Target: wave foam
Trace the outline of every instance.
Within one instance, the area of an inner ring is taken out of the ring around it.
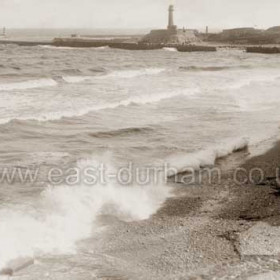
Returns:
[[[155,103],[168,99],[181,96],[191,96],[195,94],[198,90],[194,89],[192,90],[183,90],[172,92],[168,92],[159,94],[138,96],[131,97],[127,99],[123,100],[119,102],[110,103],[106,103],[94,106],[90,106],[76,111],[65,111],[44,113],[40,115],[35,116],[31,116],[19,117],[15,116],[14,118],[6,118],[0,119],[0,124],[8,123],[13,120],[21,120],[26,121],[30,120],[39,121],[43,121],[41,122],[48,121],[59,120],[63,118],[79,117],[87,114],[91,112],[104,110],[109,109],[115,109],[119,107],[127,107],[133,105],[143,105]]]
[[[65,50],[72,50],[79,49],[83,49],[83,48],[67,47],[60,46],[44,45],[39,45],[40,48],[49,49]]]
[[[197,89],[192,89],[194,90],[180,90],[172,92],[167,92],[158,94],[148,95],[138,96],[132,97],[120,102],[117,107],[122,106],[128,106],[134,104],[138,104],[143,105],[147,104],[156,103],[166,99],[168,99],[180,96],[189,96],[194,95],[197,91]]]
[[[174,168],[174,170],[169,172],[168,176],[173,176],[177,174],[182,173],[191,169],[198,170],[201,168],[208,166],[212,166],[215,164],[216,160],[227,156],[233,153],[247,148],[249,144],[248,139],[243,138],[236,140],[230,141],[226,143],[221,143],[221,144],[208,149],[199,151],[199,152],[181,155],[176,155],[171,157],[166,160],[170,167]]]
[[[65,50],[85,50],[85,51],[89,49],[102,50],[110,49],[109,48],[109,46],[93,47],[88,48],[80,47],[71,47],[61,46],[45,45],[39,45],[40,48],[48,49]]]
[[[104,78],[125,78],[134,78],[139,76],[152,75],[156,75],[161,73],[165,71],[165,69],[163,68],[144,68],[146,69],[132,70],[123,70],[115,71],[104,76],[101,77]]]
[[[79,83],[88,80],[93,80],[97,78],[99,79],[116,78],[134,78],[139,76],[152,75],[156,75],[164,71],[166,69],[158,68],[146,68],[148,69],[130,70],[121,70],[112,72],[104,75],[94,76],[63,76],[63,78],[66,82],[71,83]]]
[[[134,78],[139,76],[150,75],[156,75],[164,71],[166,69],[158,68],[146,68],[148,69],[130,70],[122,70],[113,72],[108,74],[97,76],[63,76],[62,78],[65,82],[70,83],[80,83],[89,80],[93,80],[97,78],[101,79],[112,78]]]
[[[57,85],[56,81],[52,79],[45,78],[45,79],[30,80],[21,82],[13,83],[0,84],[0,91],[4,91],[21,90],[36,88],[46,87],[55,86]]]
[[[268,83],[276,81],[278,78],[279,80],[279,73],[276,74],[272,74],[265,76],[267,75],[257,76],[254,77],[254,76],[243,79],[242,79],[231,85],[228,85],[228,89],[240,89],[244,87],[250,86],[255,83],[259,83],[257,84],[264,83]]]
[[[164,48],[163,49],[163,50],[173,52],[178,52],[178,50],[176,48],[166,47]]]
[[[108,46],[102,46],[100,47],[95,47],[92,49],[99,50],[106,50],[111,48]]]
[[[69,83],[79,83],[87,80],[91,80],[93,78],[89,76],[63,76],[63,78],[62,76],[63,80]]]

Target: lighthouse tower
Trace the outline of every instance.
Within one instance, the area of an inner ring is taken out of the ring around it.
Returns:
[[[177,30],[177,26],[175,25],[174,24],[174,20],[173,16],[174,10],[174,5],[170,5],[168,10],[169,14],[168,21],[168,27],[167,27],[169,31],[175,32]]]
[[[153,45],[151,44],[159,45],[159,44],[168,46],[171,45],[180,45],[193,43],[199,41],[198,37],[195,34],[193,30],[183,29],[178,29],[174,22],[173,13],[174,15],[174,5],[170,3],[168,10],[168,24],[167,28],[163,29],[161,29],[151,30],[151,32],[145,36],[143,38],[140,42],[144,44],[148,44]]]

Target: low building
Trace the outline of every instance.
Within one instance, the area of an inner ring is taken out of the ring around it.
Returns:
[[[276,26],[270,28],[266,30],[257,29],[248,27],[244,28],[227,29],[220,33],[214,34],[208,36],[203,40],[214,42],[220,42],[230,44],[248,44],[255,45],[276,44],[280,44],[280,26]]]
[[[280,34],[280,26],[275,26],[273,27],[272,27],[266,30],[266,33],[276,34]]]
[[[262,33],[262,30],[257,29],[253,28],[249,28],[245,27],[247,28],[243,28],[227,29],[222,31],[221,37],[227,40],[239,38],[242,38],[250,36],[254,36],[258,34]]]

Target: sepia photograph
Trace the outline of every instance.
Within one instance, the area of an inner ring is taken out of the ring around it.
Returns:
[[[84,0],[0,0],[0,280],[280,280],[280,2],[276,0]]]

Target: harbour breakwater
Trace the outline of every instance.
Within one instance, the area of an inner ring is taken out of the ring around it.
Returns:
[[[81,38],[56,38],[51,41],[25,41],[11,40],[3,39],[5,40],[0,40],[0,44],[10,45],[27,46],[34,46],[43,45],[57,47],[82,48],[90,48],[107,47],[115,49],[132,50],[156,50],[170,48],[177,51],[182,52],[215,52],[219,48],[234,48],[243,49],[250,53],[275,54],[280,54],[280,46],[252,46],[229,44],[213,46],[205,45],[188,44],[188,45],[161,44],[150,44],[134,42],[123,42],[119,40],[93,40]]]
[[[176,47],[179,52],[192,52],[196,51],[209,52],[213,52],[217,51],[217,48],[215,47],[209,46],[205,46],[189,45],[181,45]]]
[[[0,40],[0,44],[15,44],[21,46],[26,46],[47,45],[57,47],[87,48],[109,47],[114,49],[135,50],[157,50],[167,48],[171,48],[176,49],[180,52],[207,52],[211,51],[215,52],[217,50],[216,47],[209,46],[193,45],[181,45],[159,44],[149,44],[133,42],[132,43],[128,42],[121,42],[117,40],[93,40],[77,38],[56,38],[53,40],[48,42],[26,41],[20,41]]]
[[[0,44],[5,45],[12,45],[25,46],[29,46],[46,45],[52,45],[52,41],[25,41],[13,40],[9,40],[3,39],[5,40],[0,40]]]
[[[246,51],[249,53],[254,53],[271,54],[279,54],[280,52],[280,47],[265,47],[260,46],[256,47],[247,47]]]
[[[166,48],[172,48],[176,49],[181,52],[185,52],[206,51],[214,51],[218,50],[214,47],[206,46],[191,45],[157,44],[150,44],[134,42],[133,43],[125,42],[107,41],[103,40],[103,41],[90,40],[78,39],[67,39],[57,38],[53,40],[53,45],[59,47],[59,46],[68,47],[79,47],[83,48],[92,47],[103,47],[107,46],[111,48],[119,49],[132,50],[154,50]]]

